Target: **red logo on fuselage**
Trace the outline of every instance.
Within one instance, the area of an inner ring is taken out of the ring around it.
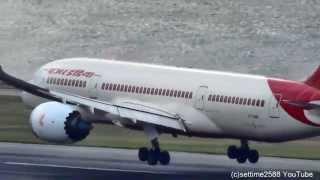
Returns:
[[[66,76],[79,77],[83,77],[90,78],[94,76],[95,74],[94,72],[90,72],[80,69],[68,69],[54,68],[50,68],[52,69],[48,69],[48,73],[51,75],[61,75]]]

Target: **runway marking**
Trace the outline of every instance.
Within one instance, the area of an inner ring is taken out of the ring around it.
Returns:
[[[132,170],[128,169],[104,168],[83,167],[79,166],[59,165],[53,164],[44,164],[32,163],[14,162],[4,162],[3,164],[9,165],[24,166],[44,167],[59,168],[73,169],[90,170],[100,171],[115,172],[122,172],[133,173],[137,173],[156,174],[166,174],[166,175],[170,174],[174,174],[176,173],[168,172],[149,171],[141,170]]]

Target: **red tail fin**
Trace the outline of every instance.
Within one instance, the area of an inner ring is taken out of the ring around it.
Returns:
[[[306,84],[315,88],[320,89],[320,65],[315,72],[314,71],[313,75],[308,78],[305,82]]]

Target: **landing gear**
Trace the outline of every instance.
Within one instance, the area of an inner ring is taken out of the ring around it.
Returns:
[[[145,162],[146,160],[148,164],[151,165],[156,165],[159,163],[158,162],[162,165],[167,165],[169,164],[171,159],[170,155],[168,151],[162,151],[160,147],[158,139],[159,135],[156,129],[152,126],[145,126],[144,129],[145,132],[149,138],[151,142],[152,148],[149,149],[145,147],[140,148],[138,154],[139,160]]]
[[[157,165],[158,161],[161,165],[167,165],[169,164],[171,159],[168,151],[161,151],[159,144],[157,139],[155,139],[150,143],[152,143],[152,147],[151,149],[145,148],[147,147],[140,148],[138,154],[139,160],[145,162],[146,160],[148,164],[151,165]]]
[[[241,147],[239,147],[239,148],[233,145],[228,147],[227,154],[230,159],[236,159],[238,163],[245,163],[247,160],[251,163],[257,163],[259,159],[259,154],[257,150],[251,150],[248,145],[248,141],[246,140],[241,140]]]

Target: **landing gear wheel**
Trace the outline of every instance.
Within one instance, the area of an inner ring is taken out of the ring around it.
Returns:
[[[168,165],[170,162],[170,156],[168,151],[163,151],[160,153],[159,160],[160,164],[163,165]]]
[[[248,159],[250,163],[257,163],[259,159],[259,154],[257,150],[250,150],[248,154]]]
[[[240,148],[238,152],[238,154],[237,159],[238,163],[242,164],[246,162],[247,158],[247,151],[244,149]]]
[[[143,147],[144,148],[140,148],[139,151],[138,156],[140,161],[144,161],[143,162],[147,160],[148,158],[148,154],[149,152],[147,148]]]
[[[238,151],[238,150],[236,146],[232,145],[233,146],[229,146],[227,152],[228,157],[231,159],[235,159],[237,157]]]
[[[149,165],[156,165],[158,160],[158,153],[154,150],[150,149],[152,150],[149,150],[148,155],[148,159],[147,160]]]

